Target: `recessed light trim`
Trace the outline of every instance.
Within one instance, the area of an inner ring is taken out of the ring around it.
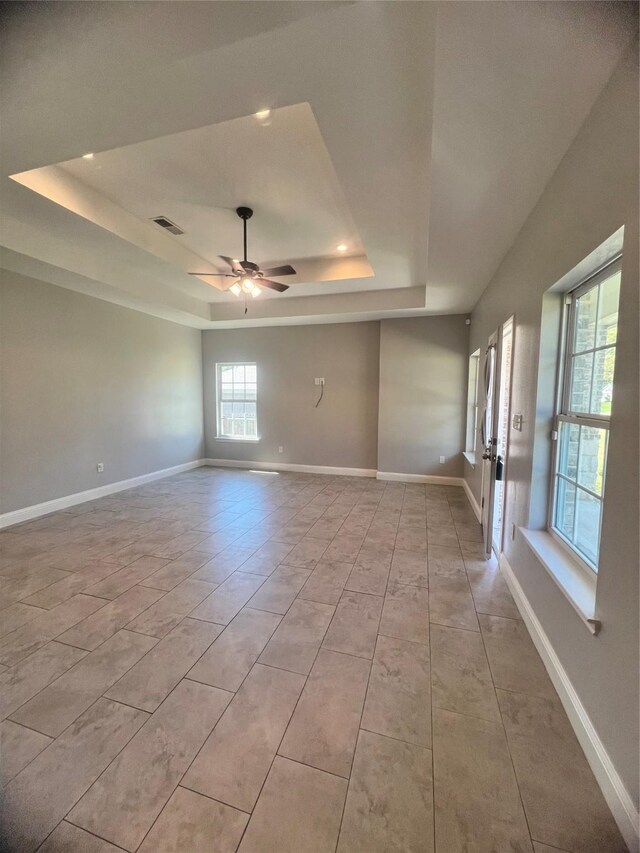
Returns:
[[[89,152],[82,155],[82,159],[89,160],[93,160],[95,155],[91,152]]]
[[[266,108],[268,109],[264,109],[260,110],[255,113],[255,117],[262,120],[269,118],[271,114],[271,109]]]
[[[342,243],[336,246],[336,250],[340,252],[344,252],[347,251],[348,247],[346,244]]]

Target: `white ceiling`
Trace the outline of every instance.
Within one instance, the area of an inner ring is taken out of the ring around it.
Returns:
[[[123,2],[0,4],[2,49],[1,229],[4,267],[201,328],[236,325],[245,322],[236,300],[187,275],[187,252],[214,264],[216,254],[238,254],[240,229],[232,208],[249,203],[257,212],[250,224],[250,256],[262,262],[308,263],[286,296],[253,301],[249,323],[310,322],[470,310],[502,260],[638,28],[634,4],[589,2],[358,2]],[[366,254],[374,276],[335,266],[332,249],[344,239],[355,262]],[[154,233],[147,219],[164,213],[188,232],[182,237]],[[35,169],[50,191],[43,196],[7,177]],[[270,126],[262,127],[252,115],[265,107],[275,110]],[[77,160],[86,151],[98,152],[93,161]],[[50,201],[64,193],[68,209]]]

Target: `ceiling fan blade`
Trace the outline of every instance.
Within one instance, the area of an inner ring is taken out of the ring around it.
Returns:
[[[243,269],[239,262],[234,259],[224,256],[218,255],[223,260],[236,272],[242,273]]]
[[[224,277],[237,278],[237,276],[233,274],[211,273],[190,272],[187,274],[194,276],[220,277]]]
[[[290,265],[283,265],[283,266],[266,269],[262,270],[265,275],[278,277],[290,275],[296,275],[296,270]]]
[[[281,283],[272,281],[264,278],[259,278],[256,282],[259,286],[263,286],[275,290],[279,292],[283,292],[289,289],[289,286]]]

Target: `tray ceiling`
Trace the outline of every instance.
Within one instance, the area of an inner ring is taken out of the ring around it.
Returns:
[[[74,3],[0,3],[3,135],[0,141],[0,223],[4,267],[200,328],[247,323],[233,298],[186,274],[196,259],[215,265],[217,255],[239,252],[241,231],[233,209],[243,203],[256,208],[249,232],[250,255],[262,262],[292,261],[301,274],[286,295],[253,300],[249,323],[313,322],[470,311],[505,255],[638,29],[634,3],[404,2],[317,3],[289,2]],[[163,233],[148,218],[165,214],[186,232],[181,238]],[[260,123],[254,113],[271,108],[271,121]],[[348,257],[337,258],[335,245],[348,243]]]

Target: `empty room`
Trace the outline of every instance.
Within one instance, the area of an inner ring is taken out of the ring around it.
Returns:
[[[639,15],[637,3],[581,0],[117,0],[6,0],[0,14],[0,852],[12,853],[640,853]]]

